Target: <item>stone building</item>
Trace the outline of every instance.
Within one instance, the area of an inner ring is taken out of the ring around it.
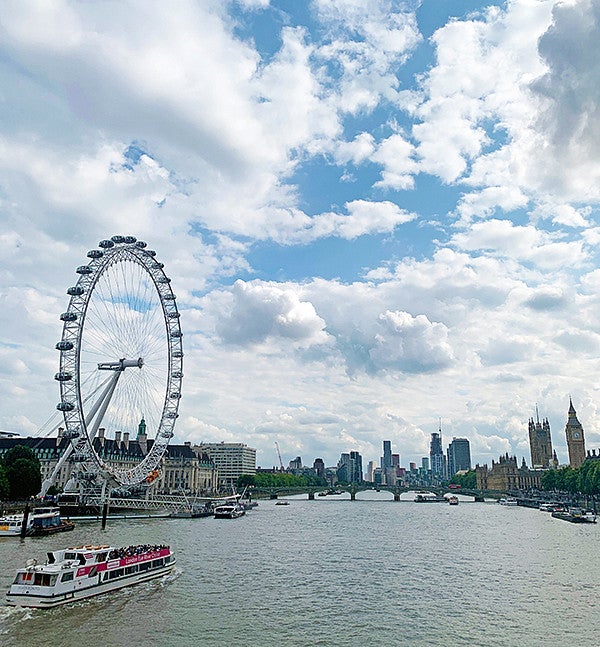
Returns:
[[[546,469],[552,466],[554,454],[553,452],[550,428],[549,422],[547,418],[540,422],[536,406],[536,421],[532,418],[529,420],[528,427],[531,456],[531,464],[534,469]]]
[[[218,491],[218,469],[207,453],[193,450],[190,442],[183,445],[170,444],[158,465],[159,476],[150,488],[151,492],[163,494],[178,494],[183,493],[200,496],[213,494]],[[101,459],[113,467],[122,470],[131,468],[140,463],[151,449],[154,441],[146,436],[143,420],[138,430],[138,436],[132,440],[127,433],[116,432],[114,439],[106,437],[104,428],[100,428],[93,444],[95,450]],[[42,481],[50,477],[69,442],[63,435],[63,430],[59,428],[57,437],[52,438],[18,437],[0,438],[0,457],[11,447],[21,444],[31,448],[40,461]],[[67,460],[57,475],[54,484],[59,490],[63,490],[71,475],[71,462]]]
[[[572,468],[578,468],[582,465],[586,458],[585,440],[583,428],[577,417],[576,412],[573,406],[571,398],[568,414],[568,418],[565,429],[569,458],[569,463]]]
[[[539,489],[541,486],[541,476],[544,470],[532,470],[527,467],[523,458],[521,467],[518,467],[517,460],[515,456],[510,457],[507,452],[504,456],[500,456],[498,462],[493,461],[490,469],[486,464],[482,466],[476,464],[477,489],[482,490],[509,491],[520,490]]]

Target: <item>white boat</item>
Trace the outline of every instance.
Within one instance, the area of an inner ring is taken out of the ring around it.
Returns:
[[[13,606],[47,608],[94,596],[159,577],[170,572],[175,564],[175,559],[172,552],[168,546],[158,546],[142,545],[117,548],[106,545],[100,546],[81,546],[48,552],[46,564],[40,565],[35,559],[29,560],[26,567],[19,570],[6,596],[7,604]]]
[[[517,506],[518,504],[517,500],[514,498],[501,498],[497,501],[500,505],[509,506]]]
[[[246,511],[243,505],[238,502],[231,502],[214,507],[214,519],[222,519],[224,518],[231,519],[237,518],[245,514]]]
[[[0,537],[5,536],[20,536],[22,528],[24,514],[19,514],[7,515],[0,517]],[[28,527],[32,526],[30,518],[28,521]]]
[[[25,535],[30,536],[41,536],[66,531],[73,530],[74,524],[69,521],[62,521],[59,508],[38,508],[33,510],[29,513]],[[21,513],[0,517],[0,536],[20,536],[24,517],[24,513]]]
[[[457,496],[453,495],[449,497],[447,499],[449,505],[457,505],[459,504],[459,500]]]

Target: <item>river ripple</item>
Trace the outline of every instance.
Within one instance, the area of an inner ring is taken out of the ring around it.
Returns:
[[[82,543],[170,543],[179,559],[174,575],[69,606],[48,610],[24,610],[0,606],[0,644],[4,647],[41,645],[71,647],[240,645],[245,646],[355,646],[370,645],[525,647],[572,645],[583,647],[599,645],[598,618],[600,593],[599,526],[569,524],[532,509],[462,502],[459,506],[392,502],[389,494],[371,492],[353,503],[344,497],[290,500],[289,506],[276,506],[274,501],[261,501],[259,507],[238,520],[193,519],[112,521],[104,533],[97,524],[79,523],[72,534],[38,539],[0,539],[0,588],[5,592],[17,568],[30,557],[42,558],[47,550]]]

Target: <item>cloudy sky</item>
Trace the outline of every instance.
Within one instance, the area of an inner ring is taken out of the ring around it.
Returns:
[[[91,2],[4,0],[0,28],[0,429],[38,435],[56,408],[60,313],[87,251],[112,234],[132,234],[149,242],[165,265],[178,298],[184,332],[185,378],[175,441],[235,441],[256,447],[258,465],[275,466],[277,441],[285,463],[299,454],[308,465],[319,455],[331,466],[343,451],[359,450],[365,462],[380,459],[382,439],[390,439],[404,466],[428,453],[429,436],[442,420],[443,437],[468,436],[474,462],[489,462],[506,451],[528,458],[527,421],[536,411],[549,418],[560,461],[567,462],[564,432],[570,395],[585,430],[588,448],[600,447],[600,270],[598,258],[600,178],[600,0],[236,0]]]

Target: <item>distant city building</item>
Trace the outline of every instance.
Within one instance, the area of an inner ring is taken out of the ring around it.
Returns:
[[[375,480],[375,470],[377,469],[377,465],[375,461],[369,461],[367,468],[365,479],[366,481],[370,482],[374,482]]]
[[[381,467],[384,472],[387,468],[392,467],[392,458],[391,441],[387,440],[383,440],[383,456],[381,462]]]
[[[226,487],[235,485],[239,477],[243,475],[252,475],[256,473],[256,449],[248,447],[245,443],[228,443],[222,442],[220,443],[203,443],[193,446],[194,451],[208,454],[214,462],[218,469],[220,485]]]
[[[423,470],[428,471],[429,471],[430,468],[429,457],[422,457],[421,462],[421,466]]]
[[[470,444],[467,438],[453,438],[447,450],[447,460],[448,478],[450,478],[460,471],[465,470],[471,470]]]
[[[433,481],[440,481],[446,479],[446,461],[442,446],[442,441],[441,426],[439,431],[431,434],[430,451],[430,467]]]
[[[302,465],[302,460],[300,456],[297,456],[297,457],[289,462],[289,467],[287,468],[291,471],[297,470],[301,470],[303,466]]]
[[[349,453],[342,453],[337,466],[337,478],[339,482],[354,483],[362,482],[363,478],[362,469],[362,458],[358,451],[353,451]]]
[[[586,458],[585,440],[583,428],[577,417],[576,413],[570,397],[570,405],[568,413],[568,420],[565,429],[569,458],[569,463],[572,468],[578,468],[582,465]]]
[[[482,466],[476,465],[475,469],[476,473],[477,489],[482,490],[510,491],[536,489],[541,488],[541,475],[545,472],[542,470],[531,470],[527,467],[523,458],[521,467],[518,467],[517,460],[515,456],[510,457],[507,452],[506,455],[500,457],[498,462],[493,461],[490,470],[486,464]]]
[[[315,472],[318,477],[323,478],[325,477],[325,464],[322,458],[316,458],[313,464],[313,468]]]
[[[417,467],[415,462],[410,462],[409,465],[409,469],[411,472],[416,471]]]
[[[400,468],[400,455],[396,453],[392,453],[392,467]]]
[[[553,465],[553,452],[550,428],[549,422],[547,418],[540,422],[536,406],[536,421],[532,418],[528,422],[529,439],[531,455],[531,463],[533,468],[547,469]]]

